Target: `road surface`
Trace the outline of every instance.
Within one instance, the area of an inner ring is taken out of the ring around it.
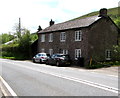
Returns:
[[[2,70],[0,70],[2,72],[0,72],[2,77],[8,84],[17,95],[18,96],[118,96],[118,76],[116,75],[112,75],[101,73],[94,72],[90,70],[87,70],[69,67],[59,67],[42,64],[37,63],[33,63],[29,61],[23,61],[0,59],[2,63],[0,66],[2,67]]]

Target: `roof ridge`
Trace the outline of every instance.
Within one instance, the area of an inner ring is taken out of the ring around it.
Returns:
[[[86,19],[91,17],[100,16],[98,15],[100,14],[88,17],[84,17],[79,19],[80,18],[78,18],[71,20],[59,23],[56,24],[58,24],[67,23],[65,22],[70,22],[78,20]],[[55,23],[54,25],[56,25]]]

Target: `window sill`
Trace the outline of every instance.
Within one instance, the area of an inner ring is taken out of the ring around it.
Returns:
[[[83,41],[81,40],[74,40],[77,41]]]
[[[106,60],[111,60],[111,58],[106,58]]]
[[[65,42],[65,40],[61,40],[60,42]]]

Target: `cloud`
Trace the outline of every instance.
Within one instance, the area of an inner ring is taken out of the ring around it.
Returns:
[[[36,32],[37,29],[40,24],[42,28],[49,26],[49,22],[52,18],[55,22],[56,23],[63,22],[71,19],[74,18],[78,17],[82,15],[90,12],[99,10],[99,9],[104,7],[107,8],[117,7],[118,5],[118,1],[120,0],[1,0],[0,3],[0,24],[1,30],[0,28],[0,33],[6,33],[10,31],[13,31],[14,24],[19,22],[18,21],[19,17],[21,17],[21,22],[23,26],[30,30],[32,31],[30,32]]]

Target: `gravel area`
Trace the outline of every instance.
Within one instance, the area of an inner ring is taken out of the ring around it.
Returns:
[[[70,67],[76,70],[86,70],[87,71],[101,73],[111,75],[117,76],[120,75],[120,65],[119,67],[117,66],[107,67],[95,69],[86,69],[82,67],[74,66]]]
[[[120,67],[105,67],[107,68],[94,69],[89,71],[91,71],[101,73],[112,75],[118,76],[119,73],[120,75]]]

